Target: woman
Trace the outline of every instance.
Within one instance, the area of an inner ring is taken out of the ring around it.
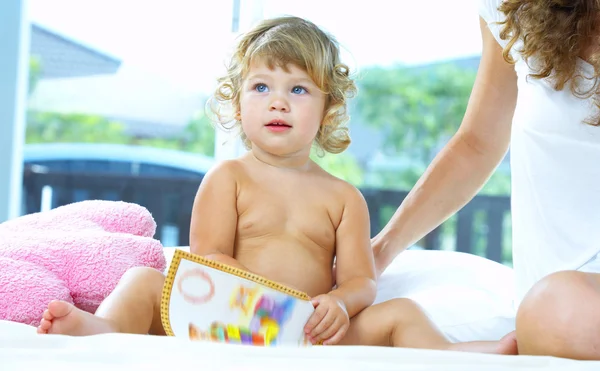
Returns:
[[[600,87],[598,83],[600,72],[600,0],[479,0],[483,52],[477,77],[461,127],[428,168],[385,228],[372,241],[380,274],[395,257],[464,206],[480,189],[505,155],[510,145],[512,174],[513,255],[519,306],[516,321],[516,333],[520,353],[584,359],[600,359],[600,159]]]

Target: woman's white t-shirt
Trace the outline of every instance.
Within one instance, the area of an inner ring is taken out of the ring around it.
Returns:
[[[510,154],[512,183],[511,202],[513,241],[513,260],[516,277],[517,304],[531,287],[544,276],[557,271],[578,269],[600,252],[600,127],[588,125],[584,121],[599,112],[591,99],[581,99],[574,96],[568,88],[563,91],[555,91],[550,82],[527,77],[532,71],[516,52],[519,46],[517,42],[511,53],[517,61],[515,67],[518,77],[518,99],[512,125]],[[504,14],[496,10],[503,0],[479,0],[479,14],[487,23],[496,40],[504,47],[508,42],[499,38],[501,26],[494,23],[504,19]],[[592,76],[593,66],[579,59],[579,69],[584,76]],[[536,60],[529,60],[533,66]]]

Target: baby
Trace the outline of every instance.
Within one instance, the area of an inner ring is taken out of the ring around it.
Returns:
[[[328,153],[341,153],[351,144],[347,129],[347,99],[357,92],[347,66],[341,63],[336,41],[312,23],[296,17],[281,17],[261,22],[241,39],[229,65],[227,75],[220,79],[212,106],[220,123],[236,122],[248,150],[244,156],[217,164],[203,179],[193,205],[190,239],[191,252],[265,277],[305,292],[311,297],[315,310],[304,329],[312,343],[389,346],[476,351],[498,353],[515,353],[516,346],[511,336],[501,341],[452,344],[434,326],[418,305],[408,299],[398,299],[375,305],[376,285],[374,262],[370,243],[369,216],[366,203],[360,192],[350,184],[329,174],[310,159],[311,148],[316,145]],[[55,301],[48,305],[38,332],[84,335],[108,332],[164,334],[160,318],[160,300],[164,277],[159,271],[135,267],[126,273],[114,291],[102,304],[94,315],[82,311],[65,302]],[[335,278],[331,275],[335,257]],[[232,118],[223,112],[233,112]]]

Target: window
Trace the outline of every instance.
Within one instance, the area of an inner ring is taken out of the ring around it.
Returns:
[[[338,0],[254,0],[157,2],[105,0],[29,0],[32,28],[30,70],[32,75],[28,102],[27,149],[42,145],[65,146],[76,143],[100,147],[104,145],[122,146],[128,150],[107,150],[92,157],[83,154],[87,150],[47,150],[47,160],[35,159],[49,171],[88,173],[99,172],[163,178],[189,185],[189,191],[166,192],[163,200],[152,207],[177,204],[179,208],[156,213],[166,216],[157,223],[170,229],[164,233],[175,236],[191,209],[191,200],[202,176],[216,161],[242,153],[241,145],[225,133],[215,130],[204,111],[206,101],[212,92],[237,35],[262,18],[291,14],[307,18],[335,35],[342,45],[344,58],[357,78],[359,93],[350,106],[351,120],[349,124],[353,144],[342,154],[315,158],[326,169],[359,187],[367,197],[371,211],[373,234],[382,227],[431,161],[460,125],[478,66],[481,43],[476,5],[472,0],[442,1],[398,1],[376,0],[354,3]],[[489,256],[490,246],[495,245],[494,259],[510,263],[509,217],[510,173],[506,159],[469,209],[417,244],[421,247],[463,250]],[[69,156],[52,160],[52,151],[68,152]],[[489,242],[499,227],[502,241]],[[148,149],[164,151],[170,155],[151,155]],[[171,239],[169,243],[186,243],[185,239]],[[464,246],[456,246],[456,240],[471,242]],[[72,200],[84,198],[80,191]]]

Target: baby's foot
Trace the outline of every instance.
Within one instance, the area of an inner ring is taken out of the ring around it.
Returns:
[[[512,331],[512,332],[506,335],[498,342],[498,346],[497,350],[498,350],[500,354],[517,355],[518,353],[518,347],[516,335],[516,331]]]
[[[44,311],[43,316],[37,331],[40,334],[58,334],[78,336],[82,336],[117,332],[115,326],[107,320],[76,308],[74,305],[63,301],[53,301],[49,303],[48,308]]]
[[[460,351],[484,353],[508,355],[517,355],[518,353],[517,342],[515,333],[514,331],[504,336],[500,341],[481,341],[460,343],[452,344],[449,348],[449,350]]]

